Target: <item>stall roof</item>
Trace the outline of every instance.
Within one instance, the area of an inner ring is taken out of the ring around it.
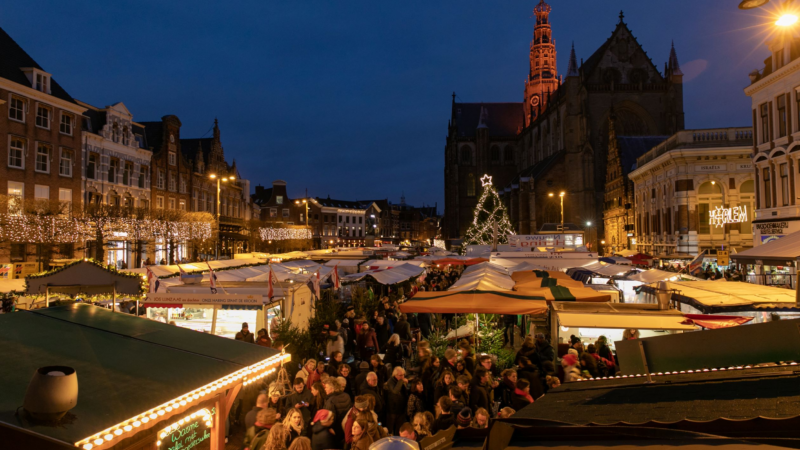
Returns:
[[[360,259],[330,259],[323,265],[332,267],[337,265],[341,267],[357,267],[367,260],[364,258]]]
[[[676,278],[676,281],[681,278],[695,280],[698,279],[686,273],[680,273],[665,271],[657,269],[651,269],[625,277],[625,280],[634,281],[638,281],[647,284],[659,281],[668,280],[672,278]]]
[[[241,369],[279,354],[272,349],[209,335],[125,314],[114,313],[106,309],[84,304],[73,305],[0,315],[0,359],[9,370],[0,371],[0,426],[20,428],[72,445],[85,438]],[[69,412],[74,419],[56,426],[46,426],[20,421],[16,414],[35,369],[53,364],[66,365],[75,369],[78,375],[79,391],[77,405]]]
[[[631,271],[632,267],[628,265],[609,264],[597,261],[575,268],[590,271],[595,274],[610,277],[622,274]]]
[[[800,232],[795,232],[773,241],[730,255],[732,259],[738,263],[747,264],[759,264],[758,261],[762,264],[773,265],[791,265],[800,255]]]
[[[342,277],[343,280],[351,282],[358,281],[370,277],[380,284],[386,285],[390,285],[399,283],[421,275],[425,270],[425,268],[410,264],[401,264],[396,267],[383,270],[382,269],[371,271],[352,274]]]
[[[554,302],[553,306],[558,316],[560,324],[567,327],[631,329],[629,328],[652,330],[695,330],[698,328],[690,324],[682,324],[687,319],[677,310],[659,310],[653,305],[613,303],[592,303]]]
[[[80,260],[41,275],[31,275],[26,277],[28,294],[44,294],[49,287],[53,291],[74,293],[101,294],[111,294],[113,290],[120,294],[137,295],[142,294],[142,279],[139,275],[120,272],[113,270],[93,261]]]
[[[683,303],[689,304],[704,313],[715,313],[729,311],[738,311],[755,310],[760,306],[771,305],[792,307],[796,305],[795,291],[786,289],[740,282],[712,281],[694,281],[676,282],[666,281],[666,289],[676,290],[672,298]],[[658,287],[655,283],[647,286],[652,289]]]
[[[540,298],[527,296],[509,292],[474,291],[446,292],[419,292],[411,298],[400,305],[400,310],[405,313],[413,312],[444,313],[512,314],[526,314],[537,315],[545,313],[548,309],[547,303]]]
[[[516,271],[511,273],[511,278],[518,283],[525,282],[536,279],[547,278],[554,278],[568,280],[573,280],[570,276],[563,272],[559,271],[531,270],[525,271]]]
[[[417,260],[398,261],[392,260],[370,260],[365,262],[361,265],[361,269],[370,270],[374,270],[380,268],[386,268],[397,267],[404,264],[407,264],[419,267],[426,267],[427,263],[423,261]]]
[[[451,291],[471,291],[475,290],[486,291],[510,291],[514,288],[515,282],[506,273],[501,273],[490,267],[484,267],[477,270],[463,273],[461,277],[451,286],[446,290]]]

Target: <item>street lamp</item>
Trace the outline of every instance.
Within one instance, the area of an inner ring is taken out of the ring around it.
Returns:
[[[565,192],[561,191],[558,196],[559,196],[560,200],[561,222],[560,228],[559,231],[563,232],[564,230],[564,202]],[[548,196],[550,197],[554,197],[555,193],[549,193]]]
[[[220,221],[220,208],[221,184],[222,182],[235,181],[235,176],[219,177],[215,174],[210,174],[209,177],[211,179],[215,179],[217,184],[217,195],[216,210],[216,214],[218,229],[218,240],[216,248],[216,259],[219,259],[219,255],[221,242],[220,229],[221,226]]]

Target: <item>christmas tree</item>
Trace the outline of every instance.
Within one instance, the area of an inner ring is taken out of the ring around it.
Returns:
[[[463,244],[464,249],[468,245],[489,245],[493,243],[493,236],[495,225],[496,225],[498,243],[504,244],[508,242],[507,236],[516,234],[511,225],[506,209],[501,200],[497,192],[492,185],[491,176],[484,175],[481,179],[483,191],[474,211],[474,216],[472,224],[465,234]]]

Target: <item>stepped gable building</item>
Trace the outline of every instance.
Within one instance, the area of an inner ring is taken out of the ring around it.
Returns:
[[[597,224],[597,236],[603,236],[603,215],[609,144],[609,117],[614,113],[614,130],[616,136],[668,136],[684,128],[682,74],[673,48],[662,72],[653,64],[628,27],[622,14],[610,37],[584,62],[578,63],[574,48],[571,52],[566,77],[559,77],[556,68],[556,52],[550,20],[551,7],[541,0],[534,10],[536,21],[530,55],[530,70],[522,103],[459,103],[453,97],[445,153],[445,207],[443,235],[451,244],[458,244],[471,223],[479,192],[478,177],[489,174],[506,202],[515,231],[521,234],[535,233],[546,221],[559,220],[558,192],[564,191],[565,222]]]

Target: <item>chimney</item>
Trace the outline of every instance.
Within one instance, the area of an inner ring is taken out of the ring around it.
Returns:
[[[78,381],[75,369],[65,366],[45,366],[36,370],[26,391],[22,406],[29,415],[38,420],[57,422],[70,410],[77,405],[78,393]]]

